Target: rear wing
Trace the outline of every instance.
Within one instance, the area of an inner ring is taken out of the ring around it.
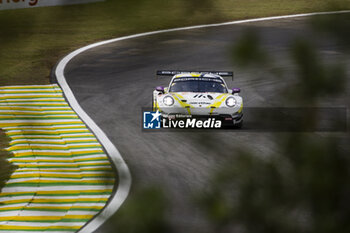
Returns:
[[[161,71],[157,71],[157,76],[173,76],[178,74],[189,73],[194,73],[209,74],[213,74],[218,75],[222,77],[232,77],[232,81],[233,80],[234,74],[233,72],[225,71],[188,71],[170,70],[159,70]]]

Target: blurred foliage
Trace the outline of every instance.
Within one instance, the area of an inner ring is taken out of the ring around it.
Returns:
[[[167,209],[167,202],[161,189],[156,187],[146,187],[135,190],[132,190],[132,194],[125,205],[123,205],[113,217],[103,226],[103,230],[102,232],[106,233],[110,232],[127,233],[140,233],[138,232],[147,233],[172,233],[171,228],[165,217],[165,212]]]
[[[341,14],[337,15],[325,16],[319,19],[314,18],[312,21],[313,27],[325,34],[330,35],[336,38],[341,46],[348,50],[350,49],[350,17],[346,14]]]
[[[232,52],[233,58],[235,62],[238,66],[244,67],[259,66],[266,65],[268,61],[268,53],[267,53],[262,49],[260,45],[261,43],[261,39],[255,30],[251,29],[248,29],[238,41],[236,45],[233,47]]]
[[[331,134],[301,133],[277,134],[276,142],[279,153],[264,157],[241,148],[222,170],[218,171],[211,183],[209,191],[198,197],[199,203],[206,212],[208,217],[217,233],[236,232],[263,233],[295,232],[316,233],[350,232],[350,223],[348,219],[350,215],[350,149],[348,143],[350,138],[348,133],[343,133],[337,137]],[[289,96],[292,103],[302,103],[315,107],[319,106],[321,97],[338,97],[344,95],[347,78],[346,69],[339,64],[322,61],[321,57],[313,43],[300,38],[292,42],[290,50],[291,60],[294,64],[297,72],[295,76],[296,82],[288,87]],[[258,66],[262,70],[268,69],[263,59],[265,53],[256,32],[249,31],[237,44],[233,51],[234,61],[249,68]],[[345,48],[350,45],[348,25],[349,15],[331,15],[312,19],[313,24],[317,29],[336,37]],[[310,124],[315,124],[318,112],[306,111],[305,116]],[[332,27],[334,23],[338,24]]]
[[[236,232],[233,230],[239,228],[239,232],[269,233],[290,232],[308,232],[312,233],[349,232],[350,226],[348,219],[350,212],[350,185],[348,181],[350,177],[348,149],[340,148],[336,138],[318,138],[313,135],[301,135],[290,134],[279,144],[283,154],[273,155],[267,158],[263,158],[245,151],[238,152],[236,157],[229,162],[223,170],[219,171],[213,180],[210,191],[199,198],[202,207],[208,214],[208,218],[214,225],[215,233]]]
[[[306,104],[317,105],[317,101],[321,97],[339,94],[345,91],[346,75],[346,68],[335,61],[324,61],[321,55],[317,50],[316,45],[311,41],[300,38],[294,40],[290,46],[290,52],[291,60],[296,69],[296,78],[297,82],[295,86],[287,88],[283,93],[291,100]],[[247,29],[232,49],[232,56],[234,64],[247,69],[256,69],[267,73],[279,79],[283,79],[284,73],[278,66],[274,64],[272,59],[269,54],[262,46],[262,40],[258,32],[254,29]],[[332,30],[331,27],[335,20],[339,18],[339,15],[316,17],[312,18],[311,25],[319,32],[322,28],[322,32],[332,36],[343,42],[340,45],[345,48],[350,45],[349,30],[345,30],[346,26],[350,30],[350,20],[349,14],[344,14],[340,18],[344,19],[344,25],[340,27],[343,30]]]
[[[321,56],[318,54],[316,49],[312,46],[310,42],[303,40],[298,40],[293,43],[291,50],[292,58],[297,68],[298,76],[298,83],[292,91],[293,96],[303,102],[309,102],[315,104],[315,101],[320,97],[340,93],[344,90],[346,79],[346,71],[344,67],[338,64],[333,65],[331,64],[326,64],[321,61]]]

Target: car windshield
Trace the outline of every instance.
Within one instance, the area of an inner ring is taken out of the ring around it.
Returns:
[[[224,83],[221,79],[217,78],[192,77],[185,77],[183,78],[175,78],[172,83],[170,87],[170,92],[210,92],[223,93],[227,93],[227,89]]]

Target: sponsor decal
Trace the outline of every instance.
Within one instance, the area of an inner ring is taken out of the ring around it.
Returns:
[[[222,80],[218,78],[206,77],[177,77],[179,78],[176,78],[172,81],[176,83],[176,82],[191,81],[206,81],[222,83],[224,82]]]

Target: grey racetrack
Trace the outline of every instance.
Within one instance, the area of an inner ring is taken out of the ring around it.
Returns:
[[[227,80],[228,87],[241,87],[245,107],[288,107],[288,103],[281,101],[280,95],[293,81],[293,77],[286,76],[287,80],[278,79],[267,72],[256,69],[243,69],[231,61],[231,49],[247,29],[256,29],[262,39],[263,48],[271,55],[280,69],[287,73],[293,73],[293,65],[290,61],[289,45],[299,37],[311,39],[317,46],[324,59],[332,61],[345,57],[333,39],[315,36],[307,25],[308,17],[261,22],[167,33],[126,40],[91,49],[75,57],[66,67],[65,74],[67,81],[81,106],[114,143],[130,168],[133,178],[133,187],[130,194],[132,197],[134,189],[150,185],[161,186],[169,202],[170,209],[167,215],[178,232],[206,232],[206,222],[198,208],[193,205],[192,198],[194,193],[204,189],[214,170],[219,168],[227,158],[234,157],[238,148],[247,148],[259,156],[266,156],[277,151],[274,143],[276,135],[270,132],[262,132],[233,130],[196,132],[146,132],[142,130],[142,107],[151,107],[152,91],[157,86],[169,84],[170,78],[156,79],[155,72],[160,69],[205,70],[232,70],[236,73],[234,81]],[[347,106],[348,92],[344,98],[324,101],[325,106]],[[103,226],[98,232],[104,232]],[[249,123],[245,127],[250,128]]]

